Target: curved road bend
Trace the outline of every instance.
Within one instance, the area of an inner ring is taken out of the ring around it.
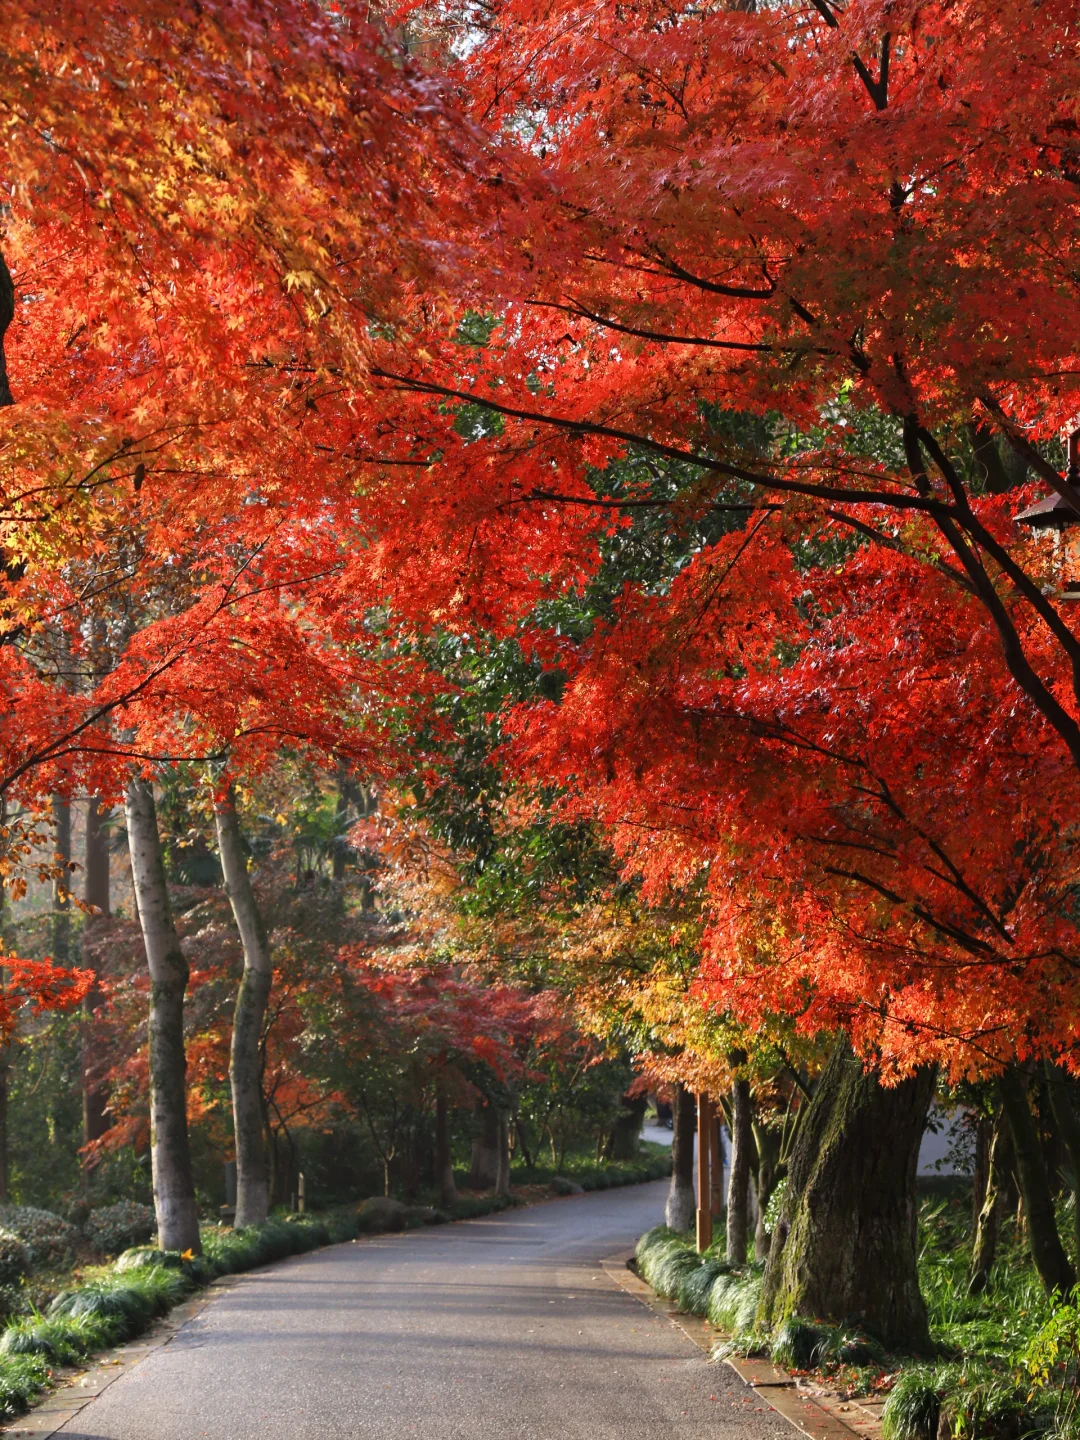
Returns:
[[[597,1264],[661,1219],[666,1181],[553,1202],[476,1221],[334,1247],[245,1276],[85,1407],[58,1433],[72,1440],[397,1440],[414,1435],[433,1440],[788,1440],[793,1431],[725,1367],[710,1365],[686,1335],[611,1283]]]

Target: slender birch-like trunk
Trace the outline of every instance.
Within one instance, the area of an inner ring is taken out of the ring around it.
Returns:
[[[749,1188],[751,1172],[753,1144],[752,1127],[752,1105],[749,1082],[739,1077],[733,1085],[731,1103],[731,1153],[727,1205],[726,1236],[726,1258],[731,1264],[746,1264],[749,1230]]]
[[[214,810],[225,887],[243,946],[244,968],[236,999],[230,1060],[230,1072],[237,1164],[237,1198],[234,1224],[237,1228],[265,1222],[269,1211],[269,1177],[264,1133],[261,1082],[261,1037],[272,981],[272,964],[268,940],[251,884],[232,788]]]
[[[445,1208],[452,1208],[459,1199],[454,1174],[451,1140],[449,1101],[444,1077],[440,1075],[436,1082],[435,1146],[436,1176],[439,1187],[441,1205]]]
[[[139,776],[131,781],[124,798],[133,884],[151,984],[149,1030],[152,1174],[159,1244],[162,1249],[201,1252],[187,1121],[186,1065],[183,1026],[185,992],[189,971],[176,931],[168,896],[152,784]]]
[[[86,916],[83,928],[83,965],[98,972],[99,966],[93,954],[91,941],[110,912],[110,868],[108,810],[102,809],[96,796],[87,800],[85,845],[84,902],[100,913]],[[83,1073],[83,1140],[88,1144],[100,1138],[110,1126],[106,1109],[108,1097],[97,1072],[98,1057],[94,1052],[91,1031],[92,1018],[102,999],[100,987],[96,982],[83,1001],[82,1069]]]

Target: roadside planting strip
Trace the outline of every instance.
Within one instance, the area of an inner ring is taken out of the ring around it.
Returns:
[[[835,1397],[812,1393],[789,1375],[766,1360],[731,1356],[722,1361],[779,1415],[810,1440],[881,1440],[880,1404],[840,1400]],[[628,1266],[634,1252],[628,1249],[601,1261],[602,1269],[617,1285],[656,1313],[665,1317],[710,1357],[716,1342],[728,1338],[702,1318],[680,1312],[673,1303],[662,1298]]]

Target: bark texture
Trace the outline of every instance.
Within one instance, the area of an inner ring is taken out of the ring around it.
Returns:
[[[693,1178],[694,1166],[694,1140],[696,1124],[696,1108],[693,1095],[681,1084],[674,1087],[672,1102],[673,1121],[672,1172],[669,1191],[665,1208],[665,1222],[671,1229],[680,1233],[689,1230],[694,1221],[695,1203]]]
[[[918,1153],[935,1082],[929,1069],[888,1090],[866,1072],[845,1038],[838,1044],[822,1076],[798,1137],[791,1160],[783,1214],[772,1239],[764,1280],[760,1317],[762,1324],[773,1327],[790,1315],[860,1325],[890,1348],[927,1349],[930,1343],[926,1312],[918,1286],[916,1231],[916,1180]]]
[[[11,406],[14,402],[8,375],[4,338],[15,313],[15,286],[4,256],[0,253],[0,407]]]
[[[477,1102],[474,1112],[475,1129],[473,1139],[469,1187],[476,1189],[495,1189],[499,1182],[500,1158],[500,1131],[498,1110],[491,1100]]]
[[[1072,1265],[1062,1245],[1057,1229],[1053,1198],[1042,1148],[1028,1100],[1025,1081],[1016,1067],[1008,1067],[999,1079],[999,1089],[1012,1138],[1031,1254],[1042,1283],[1049,1294],[1059,1292],[1064,1295],[1073,1285],[1075,1276]]]
[[[265,929],[253,891],[232,788],[215,808],[215,822],[225,887],[242,944],[244,965],[236,997],[230,1057],[230,1073],[237,1169],[237,1194],[234,1226],[238,1228],[265,1222],[270,1206],[269,1174],[264,1131],[262,1084],[262,1031],[272,983],[272,961]]]
[[[69,886],[71,878],[72,842],[72,822],[70,801],[59,795],[53,797],[52,807],[55,830],[55,861],[63,867],[63,875],[54,878],[52,902],[52,952],[54,960],[59,964],[68,964],[70,957],[71,908]]]
[[[753,1151],[752,1114],[752,1102],[749,1083],[746,1079],[738,1078],[733,1085],[731,1099],[731,1155],[727,1201],[726,1238],[726,1257],[729,1263],[746,1264],[749,1232],[749,1189]]]
[[[987,1285],[995,1261],[1001,1221],[1007,1202],[1008,1181],[1013,1161],[1012,1143],[1008,1125],[1003,1114],[999,1113],[992,1127],[989,1144],[982,1201],[977,1218],[968,1290],[973,1294],[980,1293]]]
[[[100,913],[85,916],[83,931],[83,965],[99,974],[99,967],[93,952],[93,942],[111,911],[108,811],[101,808],[95,796],[87,801],[83,901]],[[96,982],[83,1001],[82,1071],[83,1081],[83,1138],[86,1145],[102,1137],[110,1126],[107,1110],[108,1095],[99,1072],[102,1057],[95,1053],[90,1022],[101,1001],[101,992]]]
[[[760,1261],[767,1258],[771,1238],[766,1228],[766,1209],[780,1177],[781,1136],[777,1131],[755,1122],[753,1134],[756,1157],[755,1185],[757,1202],[755,1234],[755,1258]]]
[[[1073,1088],[1068,1075],[1059,1067],[1046,1063],[1047,1087],[1054,1116],[1066,1153],[1070,1184],[1073,1192],[1073,1217],[1076,1252],[1080,1257],[1080,1119],[1074,1103]]]
[[[149,1032],[152,1173],[159,1246],[165,1250],[201,1252],[187,1122],[186,1067],[183,1024],[188,967],[177,937],[168,896],[151,782],[136,777],[127,787],[125,806],[133,883],[151,984]]]

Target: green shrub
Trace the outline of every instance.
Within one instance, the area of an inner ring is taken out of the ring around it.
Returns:
[[[95,1250],[104,1255],[115,1255],[132,1247],[146,1244],[156,1233],[156,1219],[153,1207],[127,1200],[91,1211],[84,1225],[84,1233]]]
[[[21,1416],[46,1387],[49,1379],[48,1363],[41,1355],[0,1355],[0,1419],[6,1420]]]
[[[166,1252],[151,1246],[138,1246],[124,1251],[116,1260],[114,1267],[119,1272],[155,1265],[179,1269],[184,1264],[180,1252]]]
[[[13,1285],[25,1276],[31,1266],[31,1255],[28,1247],[15,1235],[9,1231],[0,1229],[0,1285]]]
[[[1,1205],[0,1210],[0,1226],[15,1235],[29,1250],[31,1267],[59,1267],[69,1265],[73,1259],[79,1235],[74,1226],[53,1212],[29,1206]]]

